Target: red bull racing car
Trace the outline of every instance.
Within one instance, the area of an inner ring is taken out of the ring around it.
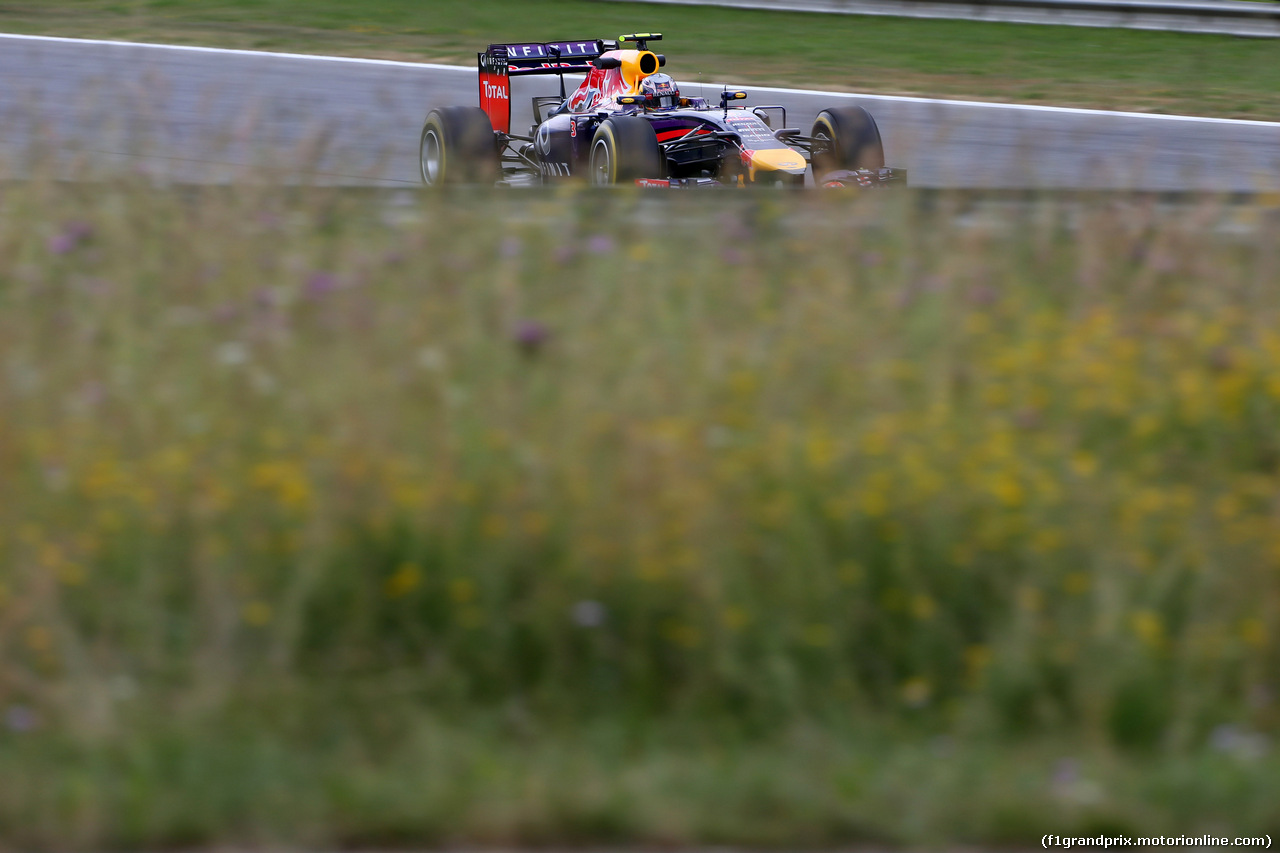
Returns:
[[[704,97],[687,97],[665,72],[666,58],[647,47],[662,36],[649,33],[594,40],[492,45],[479,55],[479,107],[451,106],[430,111],[420,137],[421,176],[428,186],[456,183],[537,183],[576,178],[600,185],[631,184],[653,187],[683,187],[737,185],[803,186],[810,168],[816,186],[880,187],[906,183],[906,170],[885,168],[883,145],[874,118],[860,106],[835,107],[821,111],[807,136],[787,125],[785,107],[768,105],[749,108],[738,103],[748,97],[744,91],[724,89],[715,103]],[[511,78],[535,75],[559,75],[560,94],[532,97],[534,123],[527,136],[511,132]],[[585,79],[573,94],[566,94],[564,73],[585,73]]]

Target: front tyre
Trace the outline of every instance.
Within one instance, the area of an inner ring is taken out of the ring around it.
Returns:
[[[860,106],[825,109],[818,115],[810,135],[816,140],[812,161],[815,179],[819,181],[824,174],[837,170],[879,169],[885,166],[883,146],[878,127],[870,114]]]
[[[420,166],[423,183],[429,186],[439,186],[447,184],[478,183],[491,184],[497,180],[499,160],[492,123],[484,111],[476,107],[452,106],[432,110],[427,116],[420,139]]]
[[[590,182],[594,185],[632,184],[636,179],[661,179],[665,173],[665,161],[655,132],[650,122],[635,116],[613,116],[602,122],[593,136],[589,165]]]

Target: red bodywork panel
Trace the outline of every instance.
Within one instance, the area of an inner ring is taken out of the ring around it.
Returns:
[[[612,104],[618,96],[627,93],[627,87],[620,69],[607,69],[591,68],[584,81],[568,100],[569,110],[574,113],[591,112],[607,104]]]
[[[495,131],[510,133],[510,79],[508,65],[505,58],[479,54],[479,105],[489,117]]]

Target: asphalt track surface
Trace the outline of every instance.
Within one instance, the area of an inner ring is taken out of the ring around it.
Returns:
[[[409,186],[419,184],[417,150],[422,119],[432,106],[476,103],[475,69],[422,64],[0,35],[0,177],[22,177],[41,163],[68,178],[92,177],[123,169],[163,180],[222,183],[254,179],[334,182],[358,185]],[[909,168],[912,185],[926,188],[1206,190],[1220,193],[1280,190],[1280,124],[836,93],[746,86],[752,104],[782,104],[788,108],[788,124],[807,130],[820,108],[856,102],[868,107],[880,125],[890,165]],[[514,129],[530,124],[529,97],[556,91],[552,78],[514,81]],[[709,78],[704,82],[681,82],[685,93],[714,95],[723,81]],[[669,68],[682,81],[677,55]]]

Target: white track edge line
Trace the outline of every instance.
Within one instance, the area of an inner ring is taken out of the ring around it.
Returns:
[[[976,101],[840,92],[821,90],[764,86],[745,84],[743,88],[763,92],[815,96],[855,97],[861,99],[943,106],[1013,110],[1090,116],[1100,118],[1112,117],[1262,127],[1280,129],[1280,122],[1170,114],[1117,111],[1042,105]],[[474,73],[476,69],[466,66],[353,57],[345,57],[185,45],[0,33],[0,39],[5,39],[142,48],[230,55],[318,61]],[[721,85],[686,82],[681,85]]]

